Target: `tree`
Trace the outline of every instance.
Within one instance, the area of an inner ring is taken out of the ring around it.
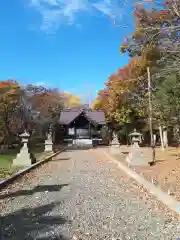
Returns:
[[[39,111],[41,115],[45,118],[49,119],[54,118],[54,116],[58,113],[60,113],[60,111],[63,107],[63,102],[61,94],[57,89],[49,89],[42,87],[30,86],[30,85],[25,88],[27,99],[27,104],[30,104],[30,107],[34,110]]]
[[[155,0],[154,5],[149,11],[146,7],[145,1],[142,0],[140,5],[135,5],[134,15],[135,23],[135,30],[131,36],[127,38],[120,48],[121,53],[127,52],[131,57],[136,56],[141,56],[145,57],[148,62],[149,67],[156,66],[156,68],[161,69],[161,75],[165,75],[173,70],[177,70],[180,62],[179,52],[180,50],[180,42],[179,29],[180,19],[179,14],[175,13],[174,9],[175,1],[168,1],[165,5],[163,1],[161,4],[161,11]],[[154,71],[157,72],[157,69]]]
[[[64,102],[64,107],[67,108],[74,108],[78,107],[82,105],[81,102],[81,98],[79,96],[75,96],[70,93],[65,93],[63,94]]]
[[[62,93],[57,89],[48,89],[41,86],[37,86],[29,85],[25,88],[26,102],[28,106],[29,104],[31,111],[31,115],[33,118],[29,123],[32,132],[32,128],[37,130],[35,131],[37,136],[44,138],[46,133],[49,131],[50,126],[52,127],[53,137],[54,140],[54,133],[58,119],[59,119],[61,112],[61,111],[64,106]]]
[[[140,92],[142,93],[142,98],[146,94],[144,83],[144,75],[142,78],[141,74],[144,72],[146,62],[140,57],[136,57],[131,60],[128,65],[121,69],[119,69],[109,77],[108,81],[104,84],[106,85],[105,89],[100,91],[97,98],[94,103],[94,108],[102,108],[104,111],[107,119],[112,122],[115,127],[117,124],[126,126],[125,129],[127,132],[127,127],[130,124],[134,125],[135,118],[144,114],[143,107],[143,101],[137,97]]]
[[[141,0],[141,5],[136,5],[134,13],[135,25],[135,30],[132,34],[122,45],[120,49],[122,53],[126,52],[131,57],[139,56],[144,60],[145,64],[144,69],[141,73],[145,80],[148,77],[145,70],[147,66],[151,68],[151,72],[153,91],[153,113],[154,121],[158,123],[164,122],[165,115],[164,115],[167,109],[165,110],[158,100],[158,89],[163,89],[162,92],[165,91],[163,82],[166,81],[167,76],[171,75],[171,72],[177,71],[177,65],[179,65],[179,42],[180,38],[178,32],[179,22],[179,18],[167,5],[163,5],[161,10],[156,10],[159,8],[152,8],[148,10],[145,6],[145,1]],[[140,90],[139,92],[139,88],[137,93],[144,102],[144,108],[146,108],[146,88]],[[173,4],[171,0],[169,6]],[[168,86],[172,86],[171,84]]]
[[[147,9],[146,5],[147,1],[143,0],[138,1],[134,3],[134,15],[135,29],[130,36],[127,37],[120,48],[120,53],[127,53],[131,58],[129,62],[124,68],[120,69],[111,75],[105,84],[105,88],[99,92],[98,96],[93,105],[94,108],[101,108],[105,111],[106,117],[109,120],[115,125],[126,126],[126,129],[121,129],[123,132],[128,129],[137,124],[137,119],[139,118],[146,119],[143,124],[148,124],[147,120],[149,115],[148,100],[148,94],[147,67],[150,67],[152,84],[151,85],[153,108],[153,124],[169,126],[169,125],[178,124],[179,105],[178,101],[179,97],[178,93],[179,89],[178,81],[179,77],[178,69],[179,63],[180,42],[179,27],[180,20],[179,15],[179,3],[175,2],[177,0],[169,1],[166,5],[159,1],[160,7],[157,5],[157,1],[154,1]],[[161,102],[163,98],[165,102]]]
[[[172,126],[177,130],[180,126],[180,75],[177,73],[173,73],[172,71],[172,74],[166,77],[163,82],[157,89],[155,93],[154,100],[155,110],[156,108],[155,114],[154,114],[157,120],[159,120],[159,124],[163,125]]]
[[[21,125],[22,124],[19,118],[19,106],[22,93],[21,89],[19,85],[16,81],[10,80],[6,80],[8,81],[1,81],[0,84],[0,109],[1,137],[1,144],[10,144],[12,139],[12,136],[16,133],[18,129]]]

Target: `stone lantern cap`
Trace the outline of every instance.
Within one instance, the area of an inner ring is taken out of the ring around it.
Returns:
[[[131,137],[131,140],[133,144],[138,143],[140,143],[142,139],[142,134],[136,131],[136,129],[133,130],[135,131],[128,135]]]
[[[132,137],[139,137],[143,135],[135,130],[137,129],[134,129],[134,132],[130,133],[129,136]]]
[[[29,138],[30,136],[30,135],[25,129],[25,132],[19,135],[21,138]]]

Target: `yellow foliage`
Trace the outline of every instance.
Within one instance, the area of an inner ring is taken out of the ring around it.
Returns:
[[[92,104],[91,108],[94,110],[99,109],[101,109],[102,105],[102,104],[101,100],[97,98],[97,100],[96,98]]]
[[[13,103],[19,99],[21,90],[20,91],[20,87],[18,83],[11,81],[12,82],[8,81],[1,81],[0,84],[0,106],[4,105],[8,105],[7,106],[11,104],[12,103]]]
[[[81,100],[80,96],[75,96],[70,93],[64,93],[65,101],[65,107],[68,108],[72,108],[77,107],[81,105]]]
[[[21,96],[21,89],[18,83],[10,80],[6,81],[0,81],[0,131],[3,130],[3,133],[0,134],[3,135],[5,130],[6,132],[7,130],[7,125],[9,129],[13,129],[16,123],[19,127],[20,123],[21,125],[20,121],[21,120],[17,121],[16,111],[18,107],[20,98]]]

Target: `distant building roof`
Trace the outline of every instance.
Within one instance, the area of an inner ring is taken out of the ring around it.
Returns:
[[[59,123],[63,125],[67,125],[69,124],[76,118],[81,114],[84,113],[85,117],[87,117],[88,120],[94,122],[96,124],[100,124],[104,125],[106,123],[105,118],[104,112],[102,110],[98,110],[94,111],[90,109],[63,109],[60,116]]]

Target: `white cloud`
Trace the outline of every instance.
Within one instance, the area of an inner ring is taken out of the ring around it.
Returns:
[[[113,19],[118,18],[118,19],[122,18],[122,9],[124,8],[120,8],[118,2],[115,1],[117,0],[107,0],[97,1],[92,3],[91,0],[29,0],[30,2],[30,6],[35,9],[39,12],[42,18],[42,24],[41,29],[43,30],[56,29],[60,26],[59,25],[64,23],[69,24],[76,24],[77,27],[81,23],[76,23],[76,18],[79,12],[80,13],[84,12],[88,13],[91,10],[95,10],[104,14]]]
[[[93,6],[98,10],[108,17],[114,20],[121,21],[123,17],[124,15],[125,17],[125,11],[127,6],[125,6],[125,1],[111,0],[103,0],[100,2],[94,3]]]
[[[40,86],[46,85],[45,84],[45,82],[41,81],[43,82],[38,82],[33,85]]]
[[[110,0],[104,0],[104,1],[97,3],[93,4],[94,7],[101,12],[110,17],[114,17],[113,8],[113,6]]]
[[[86,0],[30,0],[30,2],[29,6],[35,9],[39,12],[42,18],[42,24],[41,28],[42,30],[46,30],[54,28],[56,29],[60,24],[65,23],[71,24],[75,23],[75,15],[80,12],[87,11],[88,9],[88,1]]]
[[[42,86],[48,88],[50,88],[52,85],[50,83],[42,81],[38,81],[40,82],[35,82],[34,85],[37,86]]]

